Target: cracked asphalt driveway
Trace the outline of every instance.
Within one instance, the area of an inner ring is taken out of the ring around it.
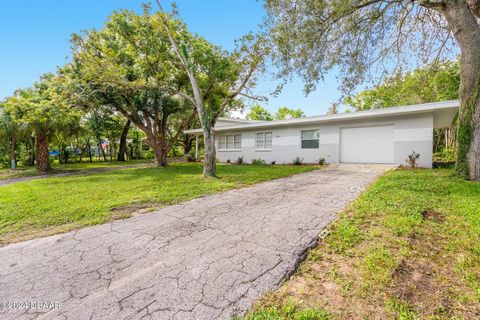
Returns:
[[[262,293],[278,287],[286,277],[293,272],[308,248],[314,245],[319,234],[336,217],[336,213],[352,200],[370,183],[389,167],[376,165],[333,165],[323,169],[263,183],[250,187],[197,199],[137,217],[82,229],[74,232],[13,244],[0,248],[0,303],[11,302],[25,303],[34,302],[58,303],[54,309],[44,305],[17,308],[13,305],[0,307],[0,319],[224,319],[244,312]]]

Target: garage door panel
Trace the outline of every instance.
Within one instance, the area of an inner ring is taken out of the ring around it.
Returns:
[[[393,163],[393,153],[394,146],[393,139],[394,131],[393,126],[373,126],[370,127],[342,128],[340,136],[340,161],[346,163]]]

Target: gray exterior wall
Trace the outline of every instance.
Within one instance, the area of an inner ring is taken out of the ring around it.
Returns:
[[[382,126],[391,125],[394,129],[393,145],[394,153],[393,157],[395,165],[406,165],[405,159],[414,151],[420,154],[419,166],[430,168],[432,164],[433,134],[433,113],[386,117],[367,120],[346,120],[318,125],[292,125],[262,129],[237,130],[229,132],[218,133],[219,137],[228,134],[242,134],[242,148],[238,150],[219,150],[218,139],[216,139],[217,159],[222,162],[230,161],[235,163],[238,157],[244,156],[244,161],[248,163],[255,159],[262,159],[269,163],[274,161],[278,164],[289,163],[297,156],[304,159],[304,163],[316,163],[319,158],[324,158],[327,163],[336,163],[340,161],[340,136],[342,128]],[[319,149],[301,149],[301,131],[319,129]],[[257,132],[272,132],[272,150],[256,150],[256,136]]]

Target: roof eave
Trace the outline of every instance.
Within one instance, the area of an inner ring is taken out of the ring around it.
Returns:
[[[416,105],[378,109],[339,114],[318,116],[314,117],[283,120],[268,121],[257,123],[253,123],[230,126],[216,128],[215,132],[223,132],[235,130],[260,129],[264,128],[279,127],[287,125],[299,125],[323,123],[343,121],[370,118],[377,118],[387,116],[396,116],[410,114],[428,113],[429,112],[439,111],[443,109],[458,109],[459,105],[459,100],[453,100],[451,101],[439,102]],[[201,134],[203,133],[202,129],[193,129],[185,131],[185,133],[194,134]]]

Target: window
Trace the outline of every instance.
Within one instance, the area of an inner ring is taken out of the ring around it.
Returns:
[[[219,150],[237,150],[242,148],[241,145],[241,134],[228,134],[230,135],[225,135],[219,136],[218,140],[219,142]]]
[[[234,149],[240,149],[242,148],[241,141],[241,134],[235,134],[234,137]]]
[[[301,141],[302,149],[318,149],[319,147],[319,131],[317,130],[306,130],[301,132]]]
[[[262,132],[256,134],[256,149],[259,150],[268,150],[272,149],[272,132]]]

